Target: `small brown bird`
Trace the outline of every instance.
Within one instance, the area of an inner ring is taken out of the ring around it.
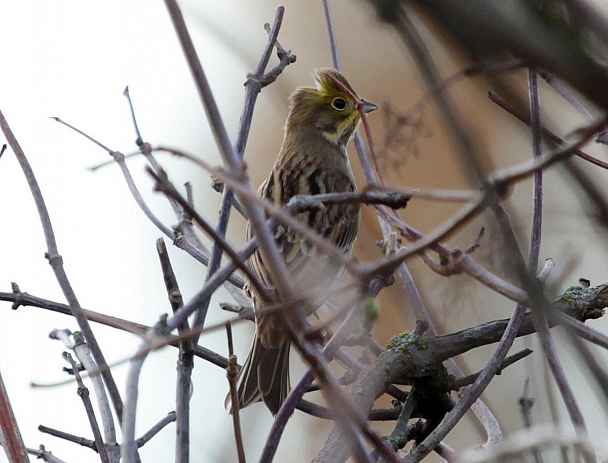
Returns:
[[[317,88],[299,87],[290,97],[290,110],[285,127],[284,141],[278,157],[268,178],[259,189],[260,196],[282,206],[286,205],[293,196],[357,191],[346,149],[348,142],[352,139],[361,119],[356,100],[362,103],[365,113],[378,109],[373,103],[358,97],[344,77],[334,69],[324,68],[314,71]],[[290,343],[283,321],[285,315],[279,312],[261,316],[262,301],[249,283],[245,289],[255,305],[257,329],[253,344],[245,363],[239,374],[238,399],[239,409],[262,399],[273,414],[277,414],[290,389],[289,376],[289,359]],[[275,239],[297,288],[313,296],[317,308],[326,300],[329,287],[339,279],[344,270],[339,263],[319,251],[306,239],[286,226],[280,225],[276,230]],[[311,210],[298,214],[297,218],[349,255],[357,233],[360,213],[358,205],[344,203]],[[274,292],[273,278],[268,272],[261,253],[257,252],[250,259],[251,267],[269,289]],[[250,239],[253,231],[247,226],[247,235]]]

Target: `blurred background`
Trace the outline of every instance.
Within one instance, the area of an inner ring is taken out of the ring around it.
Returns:
[[[189,71],[163,2],[136,1],[96,4],[50,0],[36,3],[13,2],[3,5],[5,24],[0,30],[0,107],[33,166],[47,203],[68,275],[83,307],[152,326],[169,308],[154,244],[160,234],[135,205],[118,168],[112,164],[92,173],[88,168],[110,160],[108,153],[49,118],[59,116],[118,152],[134,153],[136,137],[123,91],[128,84],[142,135],[151,145],[170,145],[220,165],[221,161]],[[381,106],[369,119],[390,185],[417,188],[458,189],[468,185],[437,111],[430,103],[411,110],[428,91],[416,69],[415,63],[392,29],[378,20],[368,3],[337,0],[331,2],[344,74],[359,94]],[[88,438],[92,437],[74,385],[34,389],[30,383],[51,384],[64,379],[63,346],[47,337],[52,328],[78,329],[73,319],[26,306],[12,312],[9,303],[0,303],[0,368],[27,446],[35,448],[41,444],[65,461],[94,462],[98,457],[90,451],[37,432],[40,423]],[[272,22],[278,4],[264,0],[188,2],[180,3],[229,132],[235,137],[241,113],[247,72],[254,71],[266,42],[265,22]],[[299,85],[312,85],[311,70],[332,64],[322,3],[310,0],[287,0],[279,42],[298,56],[273,85],[264,89],[258,101],[245,156],[256,187],[265,179],[280,147],[289,94]],[[35,207],[19,166],[9,148],[0,159],[0,291],[9,292],[12,281],[34,296],[65,302],[44,255],[46,247]],[[587,205],[556,167],[547,172],[541,261],[553,257],[557,264],[550,281],[556,295],[583,276],[594,285],[606,282],[606,248],[602,230],[587,218]],[[486,98],[493,86],[481,77],[469,77],[450,89],[461,117],[487,159],[486,170],[510,166],[532,157],[530,131]],[[450,332],[511,315],[513,304],[465,276],[441,277],[416,258],[410,264],[421,293],[441,332]],[[228,389],[224,370],[197,360],[192,401],[192,462],[236,461],[232,422],[222,403]],[[535,399],[533,422],[550,422],[547,396],[554,386],[544,373],[544,362],[534,337],[516,342],[515,348],[530,346],[536,353],[496,378],[483,396],[507,433],[522,428],[518,404],[526,380],[530,380],[529,395]],[[138,436],[174,408],[176,350],[168,348],[148,357],[141,379]],[[275,461],[309,461],[319,450],[332,425],[298,412],[289,424]],[[214,222],[221,196],[212,190],[209,175],[187,162],[161,154],[157,156],[175,184],[193,183],[197,207]],[[453,247],[468,248],[485,225],[486,232],[474,257],[497,274],[514,281],[503,266],[500,237],[483,215],[447,241]],[[379,294],[381,311],[374,330],[378,340],[385,345],[392,335],[414,328],[414,317],[406,297],[396,284]],[[444,79],[467,66],[467,57],[423,14],[413,16]],[[543,123],[564,137],[586,121],[544,83],[541,87]],[[401,217],[421,231],[430,232],[456,211],[455,204],[412,200]],[[505,203],[525,250],[531,216],[531,182],[518,183]],[[206,269],[166,240],[186,301],[201,288]],[[169,227],[178,222],[164,198],[154,192],[142,158],[127,161],[137,184],[154,213]],[[124,360],[137,350],[139,338],[93,324],[108,362]],[[261,404],[242,412],[246,450],[253,462],[265,442],[253,437],[269,428],[273,419]],[[382,237],[374,214],[366,208],[354,255],[366,262],[382,255],[375,242]],[[142,461],[172,461],[174,429],[172,425],[141,449]],[[457,450],[486,441],[482,428],[466,418],[445,441]],[[491,345],[457,359],[467,374],[481,369],[493,351]],[[254,332],[250,323],[235,326],[236,351],[243,360]],[[591,434],[606,429],[606,416],[593,412],[597,404],[582,402]],[[200,343],[227,356],[225,334],[204,334]],[[232,300],[221,292],[212,303],[208,324],[227,319],[217,303]],[[527,70],[510,71],[507,78],[525,98]],[[244,221],[235,216],[228,237],[236,245],[244,242]],[[577,370],[566,343],[560,352],[567,368]],[[127,365],[114,369],[119,387],[124,387]],[[579,399],[591,394],[583,378],[575,387]],[[352,148],[352,161],[361,188],[365,183]],[[606,158],[604,146],[584,147],[599,158]],[[293,362],[292,383],[304,370],[300,362]],[[590,174],[603,181],[606,173],[590,169]],[[606,323],[600,319],[591,326],[605,331]],[[378,425],[381,432],[390,432],[390,425]]]

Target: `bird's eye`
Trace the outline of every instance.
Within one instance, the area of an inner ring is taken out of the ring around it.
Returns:
[[[343,98],[337,97],[332,101],[331,106],[335,109],[339,111],[341,111],[345,109],[347,104],[345,100]]]

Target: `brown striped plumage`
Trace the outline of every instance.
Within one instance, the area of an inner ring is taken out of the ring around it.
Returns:
[[[282,148],[269,176],[258,191],[261,196],[279,205],[286,205],[293,196],[356,191],[356,187],[345,147],[353,136],[361,117],[354,100],[344,88],[356,95],[344,77],[337,70],[325,68],[314,72],[317,88],[303,87],[296,89],[290,98],[291,102]],[[240,408],[262,399],[273,414],[277,413],[289,391],[289,341],[282,322],[284,314],[279,313],[260,316],[261,300],[248,284],[245,289],[253,300],[257,325],[256,335],[249,355],[239,375],[238,395]],[[280,224],[275,234],[275,239],[298,289],[315,296],[313,305],[322,305],[331,284],[339,280],[343,270],[339,263],[315,249],[310,242],[286,226]],[[346,254],[350,254],[359,224],[359,208],[357,204],[336,204],[300,213],[297,218],[334,243]],[[269,289],[274,292],[274,284],[260,253],[256,252],[250,259],[251,267]],[[371,103],[363,100],[366,113],[377,108]],[[247,237],[251,238],[251,229],[247,226]]]

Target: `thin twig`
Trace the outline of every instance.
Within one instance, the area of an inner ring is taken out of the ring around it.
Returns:
[[[126,398],[122,420],[123,442],[121,446],[121,462],[128,463],[135,463],[137,459],[137,445],[135,439],[135,430],[137,406],[139,393],[138,382],[145,359],[150,351],[148,342],[144,341],[140,346],[137,353],[131,360],[126,382]]]
[[[475,449],[461,456],[460,463],[485,463],[501,461],[517,461],[519,455],[525,455],[532,449],[537,448],[552,447],[559,445],[568,447],[573,446],[580,447],[590,452],[595,451],[599,452],[605,460],[608,456],[608,446],[605,440],[596,436],[592,437],[578,435],[571,430],[558,425],[551,425],[547,426],[537,426],[531,429],[525,429],[513,434],[498,445],[483,450]]]
[[[103,442],[108,449],[109,456],[112,461],[118,461],[119,455],[117,449],[116,431],[110,405],[102,379],[99,373],[99,368],[92,357],[90,350],[81,333],[77,332],[72,335],[68,330],[53,330],[49,335],[51,339],[60,339],[66,348],[73,350],[80,363],[91,379],[97,400],[101,421],[103,426],[104,434]],[[95,419],[94,416],[88,419]]]
[[[224,237],[217,232],[190,204],[177,190],[167,177],[166,173],[162,172],[158,174],[151,169],[147,169],[148,173],[153,177],[156,183],[155,188],[174,200],[186,211],[189,215],[214,241],[231,259],[236,265],[247,277],[261,294],[265,294],[267,290],[262,284],[259,279],[252,271],[238,253],[232,246],[228,244]],[[206,279],[207,283],[211,277]]]
[[[550,369],[556,382],[577,434],[587,435],[587,430],[584,418],[575,398],[560,361],[550,332],[547,318],[542,307],[532,305],[532,314],[537,332]],[[534,177],[534,211],[528,260],[528,269],[530,273],[535,273],[537,267],[541,241],[542,209],[543,190],[542,185],[542,171],[536,171]],[[540,99],[539,99],[537,75],[534,69],[529,69],[529,76],[530,98],[531,104],[531,123],[533,139],[533,149],[534,159],[542,157],[541,141]],[[584,462],[591,463],[596,461],[594,455],[588,452],[583,452]]]
[[[44,445],[40,445],[38,449],[27,448],[27,452],[32,455],[36,456],[37,459],[40,459],[47,463],[68,463],[60,459],[52,454],[52,452],[46,450]]]
[[[68,352],[64,352],[64,356],[71,365],[73,374],[78,386],[78,394],[81,398],[93,433],[95,444],[95,449],[98,453],[101,459],[102,463],[110,463],[110,459],[101,434],[90,399],[88,390],[83,382],[77,365],[72,356]]]
[[[27,453],[19,428],[17,421],[14,414],[2,375],[0,373],[0,430],[2,433],[2,446],[10,462],[19,463],[29,463],[29,459]]]
[[[81,437],[62,431],[42,425],[38,425],[38,431],[71,442],[90,449],[95,450],[95,441]]]
[[[533,353],[532,349],[526,348],[512,355],[507,357],[502,363],[496,373],[499,374],[505,369],[509,366],[524,358]],[[471,384],[476,380],[480,373],[475,373],[470,375],[456,378],[451,382],[450,387],[456,390]]]
[[[404,447],[406,442],[410,439],[407,438],[408,428],[408,423],[413,413],[416,402],[415,398],[416,394],[411,389],[404,404],[403,405],[397,421],[393,430],[387,439],[394,451],[396,451]],[[379,463],[385,463],[385,459],[381,459]]]
[[[230,322],[225,324],[226,329],[229,355],[229,362],[226,371],[227,377],[229,382],[231,411],[233,422],[233,427],[239,463],[246,463],[240,419],[240,414],[237,391],[237,380],[238,372],[237,359],[234,353],[232,331]]]
[[[190,398],[192,375],[192,371],[194,367],[194,341],[188,338],[184,338],[184,334],[188,332],[190,327],[187,319],[177,326],[180,339],[179,354],[177,365],[176,392],[176,443],[175,447],[176,463],[188,463],[190,452]],[[183,298],[163,239],[159,238],[156,243],[157,252],[161,264],[167,295],[174,314],[183,306]]]
[[[20,306],[31,306],[41,308],[66,315],[71,315],[69,308],[66,304],[59,303],[30,295],[26,293],[10,293],[0,292],[0,300],[5,301],[12,301],[14,310]],[[143,336],[153,328],[149,326],[129,321],[90,310],[84,309],[82,310],[90,321],[98,323],[127,332]],[[202,346],[195,346],[195,353],[196,356],[212,363],[221,368],[225,368],[228,362],[226,358]],[[181,341],[178,336],[166,336],[166,344],[174,347],[179,347]]]
[[[332,61],[335,69],[339,71],[342,69],[340,57],[335,31],[329,0],[323,0],[322,2],[325,16],[331,53],[332,53]]]
[[[231,144],[227,131],[220,114],[219,109],[187,28],[181,11],[176,0],[164,0],[168,9],[177,34],[185,54],[208,119],[212,127],[212,131],[224,162],[228,167],[232,174],[242,178],[242,185],[245,191],[254,192],[251,180],[246,176],[243,163]],[[287,270],[286,264],[280,255],[273,237],[268,227],[261,207],[245,195],[241,194],[239,199],[247,212],[250,224],[255,231],[259,249],[269,270],[275,277],[275,283],[281,295],[289,299],[295,292]]]
[[[489,99],[496,104],[508,112],[522,122],[528,125],[531,125],[531,121],[529,117],[521,112],[513,106],[509,104],[497,95],[493,93],[489,93]],[[572,151],[573,154],[591,163],[604,169],[608,169],[608,163],[600,160],[588,154],[577,148]],[[562,145],[566,144],[566,141],[541,125],[541,131],[543,136],[557,144]],[[587,123],[593,124],[593,119]]]
[[[540,252],[542,231],[543,193],[543,171],[536,171],[534,175],[533,208],[533,217],[532,222],[530,244],[528,256],[528,269],[531,274],[536,274]],[[538,77],[535,69],[530,68],[528,72],[529,76],[529,86],[532,138],[533,156],[536,158],[542,156],[541,136],[542,125],[540,111],[540,99],[538,87]]]
[[[287,208],[279,206],[261,197],[250,188],[239,181],[239,177],[218,167],[214,167],[202,159],[198,158],[180,150],[164,146],[159,146],[154,149],[169,152],[176,155],[181,156],[197,164],[206,170],[221,178],[244,199],[246,198],[250,203],[261,207],[268,216],[277,218],[280,222],[286,225],[291,229],[304,237],[312,243],[315,247],[336,259],[339,264],[344,265],[347,270],[355,276],[361,271],[354,260],[345,255],[343,251],[332,242],[324,238],[301,221],[289,214]],[[260,237],[255,234],[259,246]],[[272,244],[276,245],[273,238]],[[266,226],[270,225],[269,221]]]
[[[112,150],[96,139],[74,126],[57,117],[53,117],[54,120],[76,132],[100,147],[108,153],[119,167],[131,194],[140,209],[152,224],[158,228],[164,235],[168,237],[180,248],[205,265],[209,263],[209,254],[205,247],[196,236],[187,220],[182,220],[175,231],[166,226],[159,220],[148,206],[136,185],[125,161],[130,155],[125,156],[122,152]],[[151,169],[159,175],[163,172],[159,165],[152,156],[152,151],[148,145],[145,151],[141,150],[136,154],[145,154],[151,165]],[[231,275],[229,279],[231,283],[238,287],[242,287],[244,282],[241,278],[236,275]],[[170,201],[173,207],[177,211],[175,201]],[[178,230],[183,235],[179,237]]]
[[[524,384],[524,390],[522,395],[519,400],[520,408],[525,429],[532,429],[531,410],[534,403],[534,399],[529,397],[528,395],[529,379],[527,378]],[[532,448],[532,453],[535,463],[543,463],[543,459],[541,453],[537,447]]]
[[[136,440],[136,444],[139,449],[148,442],[163,429],[169,424],[176,421],[176,412],[170,412],[146,432],[146,433]]]
[[[557,384],[558,389],[563,400],[573,425],[577,434],[584,438],[588,435],[585,420],[581,410],[575,398],[574,393],[567,379],[565,372],[557,354],[556,348],[549,330],[548,322],[544,312],[537,309],[532,311],[533,316],[537,332],[551,372]],[[595,456],[591,453],[583,452],[583,457],[586,463],[591,463],[596,461]]]
[[[243,157],[252,121],[256,100],[261,91],[264,80],[264,73],[273,49],[277,43],[277,39],[284,13],[284,7],[279,6],[276,11],[272,29],[268,33],[269,37],[262,56],[254,74],[248,76],[246,84],[246,96],[235,148],[236,154],[241,160]],[[232,188],[224,188],[221,205],[218,214],[216,233],[221,238],[225,237],[234,196]],[[224,247],[218,242],[214,241],[206,279],[207,280],[216,272],[220,265]],[[208,308],[208,302],[198,308],[194,322],[194,326],[204,324]],[[283,69],[278,68],[277,77]]]

